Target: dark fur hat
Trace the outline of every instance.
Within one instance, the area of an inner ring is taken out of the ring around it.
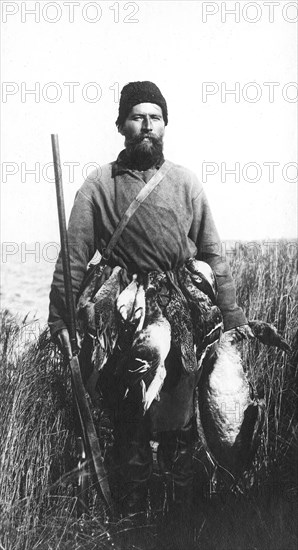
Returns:
[[[166,101],[158,87],[153,83],[149,81],[138,81],[134,82],[130,82],[123,87],[121,94],[119,106],[119,114],[116,123],[118,128],[123,125],[129,113],[134,106],[141,103],[153,103],[159,105],[162,110],[165,126],[168,122],[168,114]]]

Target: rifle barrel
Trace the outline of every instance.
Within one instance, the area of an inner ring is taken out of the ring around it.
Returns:
[[[58,134],[51,134],[52,149],[53,153],[53,158],[55,177],[57,203],[58,211],[62,259],[63,267],[66,306],[69,318],[68,321],[68,329],[70,337],[70,341],[73,355],[77,353],[76,322],[75,307],[73,297],[70,266],[69,251],[69,246],[66,226],[66,222],[63,191],[62,176],[59,147]]]

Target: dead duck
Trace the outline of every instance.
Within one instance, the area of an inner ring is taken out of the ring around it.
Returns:
[[[185,266],[190,273],[194,283],[204,294],[210,298],[213,304],[216,302],[218,293],[216,277],[211,267],[205,262],[198,260],[194,258],[190,258],[186,261]]]
[[[122,267],[116,266],[108,279],[100,288],[95,295],[92,301],[94,304],[95,325],[98,338],[108,331],[113,332],[117,331],[116,309],[115,305],[121,289],[121,281],[120,276]]]
[[[262,403],[251,398],[249,382],[243,369],[243,365],[239,349],[224,333],[210,364],[204,365],[202,377],[200,381],[198,395],[198,408],[199,415],[198,422],[201,423],[208,447],[218,464],[229,471],[233,476],[246,466],[253,452],[257,434],[261,428],[262,412]]]
[[[164,309],[164,314],[170,324],[172,333],[172,346],[177,349],[180,355],[182,367],[186,373],[191,373],[195,371],[197,367],[196,355],[194,345],[194,339],[193,322],[190,307],[179,285],[178,280],[174,273],[171,272],[167,273],[169,291],[169,299],[168,303]]]
[[[133,276],[131,282],[127,281],[127,275],[121,267],[117,266],[113,268],[107,266],[98,272],[98,267],[94,273],[94,277],[90,277],[88,283],[80,297],[78,303],[77,312],[80,328],[83,335],[87,332],[94,340],[91,362],[93,366],[93,370],[86,383],[86,387],[95,404],[98,398],[95,388],[99,377],[99,372],[105,365],[113,353],[117,342],[121,339],[123,347],[130,347],[135,329],[141,330],[145,315],[145,294],[143,285],[137,282],[137,275]],[[103,282],[95,294],[94,290],[98,284],[98,277],[102,277]]]
[[[233,476],[237,476],[251,464],[257,447],[258,437],[261,433],[265,416],[265,404],[264,400],[251,395],[251,387],[247,376],[243,369],[242,348],[241,344],[237,343],[232,334],[228,332],[223,334],[215,353],[211,358],[207,356],[203,366],[203,372],[198,389],[196,410],[197,416],[198,431],[203,433],[203,441],[219,465],[230,472]],[[274,345],[286,352],[289,347],[285,340],[279,335],[274,327],[261,321],[254,321],[249,323],[256,337],[266,345]]]
[[[133,274],[132,280],[124,290],[118,296],[116,305],[123,322],[135,325],[137,332],[141,330],[144,322],[146,310],[145,295],[144,285],[140,282],[137,281],[137,275]]]
[[[196,347],[196,354],[198,362],[203,352],[218,339],[223,329],[223,321],[221,312],[214,302],[216,294],[216,290],[213,286],[213,279],[211,276],[212,269],[208,266],[210,271],[205,269],[206,277],[209,272],[209,280],[205,277],[206,280],[203,286],[204,290],[202,290],[201,279],[202,275],[199,270],[203,270],[202,265],[207,265],[204,262],[194,261],[192,265],[192,269],[196,268],[196,274],[192,273],[185,265],[178,272],[178,278],[180,286],[188,301],[192,315],[194,339],[194,343]],[[209,294],[206,294],[206,284],[209,284]]]
[[[128,369],[126,374],[127,380],[127,388],[126,395],[133,392],[137,387],[141,388],[142,402],[142,410],[144,414],[151,405],[154,399],[158,399],[166,375],[165,360],[170,349],[171,341],[171,328],[169,322],[163,315],[157,301],[157,295],[156,291],[153,287],[149,287],[146,291],[146,314],[143,329],[136,332],[127,360]]]
[[[86,277],[84,281],[84,287],[80,294],[78,299],[76,311],[77,313],[78,329],[80,336],[83,338],[87,330],[91,328],[92,331],[95,331],[95,323],[94,306],[92,300],[97,290],[98,281],[100,280],[106,270],[105,266],[98,264],[99,265],[94,265],[90,272],[87,272]],[[109,275],[111,271],[109,268]]]
[[[94,286],[94,281],[92,280],[80,297],[78,301],[77,310],[78,324],[84,335],[87,331],[94,339],[93,351],[91,361],[93,366],[93,370],[85,385],[89,393],[96,403],[97,397],[95,389],[98,378],[98,374],[112,353],[116,344],[118,335],[118,325],[116,305],[116,301],[121,289],[121,267],[116,266],[112,271],[109,277],[100,287],[92,299],[91,298],[93,291],[89,288]]]

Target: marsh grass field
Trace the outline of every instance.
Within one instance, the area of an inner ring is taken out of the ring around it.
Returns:
[[[125,520],[108,523],[95,488],[90,490],[91,513],[78,521],[76,514],[76,498],[77,461],[75,444],[71,390],[68,370],[44,330],[35,342],[24,343],[23,337],[27,320],[13,316],[7,309],[1,312],[1,358],[0,412],[1,416],[0,464],[1,550],[85,550],[106,549],[173,550],[177,549],[226,550],[297,550],[297,494],[298,424],[297,420],[298,322],[297,243],[282,241],[269,245],[258,243],[251,247],[242,242],[228,257],[237,286],[238,302],[244,309],[250,320],[257,319],[272,323],[291,346],[290,354],[263,345],[255,340],[245,345],[245,368],[254,391],[264,398],[266,406],[265,425],[253,464],[237,483],[227,484],[220,471],[216,473],[198,439],[196,446],[195,461],[195,504],[191,530],[187,525],[177,531],[163,527],[161,515],[155,512],[153,503],[148,511],[148,525],[136,530]],[[107,454],[113,432],[102,427],[99,434],[103,452]],[[161,506],[167,504],[160,479],[157,473],[154,477],[154,485],[159,485]],[[98,426],[99,411],[93,411]]]

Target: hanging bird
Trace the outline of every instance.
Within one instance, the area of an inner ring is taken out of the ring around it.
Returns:
[[[135,299],[132,317],[132,322],[134,323],[138,322],[138,324],[136,328],[136,332],[140,332],[142,329],[144,324],[146,312],[146,298],[145,294],[144,285],[143,284],[139,284]]]
[[[199,385],[197,411],[197,422],[203,432],[203,440],[217,462],[233,475],[237,475],[250,466],[257,448],[258,440],[265,420],[265,401],[261,399],[250,397],[251,389],[248,378],[243,369],[242,348],[228,332],[223,334],[215,353],[204,360],[203,371]],[[248,321],[248,323],[254,334],[263,344],[275,346],[289,354],[290,347],[273,326],[261,321]]]
[[[95,325],[98,339],[103,335],[112,334],[117,331],[116,310],[115,304],[120,292],[120,279],[121,267],[115,266],[109,278],[100,288],[93,298],[94,305]],[[110,347],[112,347],[112,342],[110,342]]]
[[[128,324],[135,327],[136,331],[141,330],[144,322],[146,309],[145,298],[145,292],[143,284],[137,282],[137,276],[135,273],[132,280],[124,290],[122,291],[117,300],[117,309],[123,321]]]
[[[168,283],[170,290],[168,303],[164,309],[164,314],[170,324],[172,333],[172,346],[177,349],[180,355],[183,369],[187,373],[191,373],[195,371],[197,366],[196,356],[194,347],[193,324],[189,305],[183,293],[173,272],[167,272]]]
[[[186,267],[192,275],[192,279],[194,283],[202,292],[210,298],[214,305],[215,301],[216,303],[218,293],[216,277],[211,267],[205,262],[198,260],[194,258],[189,258],[185,264]]]
[[[103,367],[108,357],[113,351],[117,338],[118,333],[115,302],[120,292],[120,279],[121,267],[116,266],[109,277],[100,288],[95,295],[92,301],[84,302],[81,297],[78,303],[78,318],[85,316],[88,320],[88,327],[97,338],[93,353],[92,360],[97,371]]]
[[[134,274],[131,281],[121,293],[117,299],[117,309],[121,316],[124,321],[130,321],[133,313],[134,304],[138,287],[137,279],[137,275]]]
[[[198,285],[194,275],[184,266],[179,270],[178,275],[179,283],[190,304],[191,308],[194,331],[194,342],[197,349],[196,353],[198,361],[202,353],[206,348],[219,338],[220,334],[223,329],[223,322],[222,315],[219,308],[215,305],[213,303],[207,294],[199,287],[202,285]],[[204,264],[204,262],[195,262],[198,264]]]
[[[128,356],[127,363],[129,367],[127,371],[127,388],[126,395],[141,388],[142,402],[143,414],[148,410],[153,400],[158,398],[161,389],[166,375],[165,360],[170,349],[171,341],[171,328],[169,323],[162,313],[157,301],[157,293],[154,288],[149,287],[146,292],[146,314],[143,329],[136,333]]]
[[[257,320],[253,320],[248,322],[249,325],[255,337],[261,342],[266,345],[276,347],[286,352],[286,353],[290,353],[291,349],[289,345],[283,337],[279,334],[274,326],[262,321]]]
[[[77,305],[77,309],[78,331],[82,339],[85,335],[86,331],[90,330],[95,333],[95,323],[94,306],[92,302],[92,299],[96,291],[96,287],[102,276],[106,266],[98,264],[93,266],[89,273],[87,273],[86,279],[84,284],[84,288],[79,297]]]
[[[77,313],[79,324],[85,335],[86,330],[93,338],[93,350],[91,360],[93,367],[92,371],[86,382],[86,387],[95,405],[98,399],[98,395],[96,391],[96,386],[99,376],[99,372],[104,366],[114,350],[118,336],[118,329],[116,305],[116,301],[121,289],[121,267],[118,266],[112,269],[108,267],[107,274],[111,274],[101,286],[92,299],[91,298],[94,292],[94,277],[90,279],[89,283],[80,297],[77,306]],[[104,273],[102,268],[100,274]]]
[[[198,421],[202,426],[207,444],[209,449],[219,464],[226,469],[233,475],[237,475],[250,464],[253,458],[256,448],[258,436],[262,428],[264,419],[264,401],[250,398],[250,388],[248,380],[243,368],[240,349],[223,335],[221,341],[218,346],[216,355],[210,363],[204,366],[203,374],[199,384],[198,401],[199,417]]]

